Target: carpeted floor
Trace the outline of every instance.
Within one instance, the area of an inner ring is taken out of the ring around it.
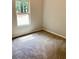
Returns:
[[[65,40],[54,35],[51,35],[51,34],[44,31],[40,31],[40,32],[35,33],[25,36],[18,38],[13,40],[12,45],[12,59],[66,59],[66,47],[65,44],[66,46],[66,41]]]

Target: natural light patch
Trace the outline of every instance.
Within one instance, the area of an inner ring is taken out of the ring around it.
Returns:
[[[27,35],[29,36],[26,36],[18,38],[18,40],[21,40],[19,41],[24,42],[35,39],[35,36],[31,35]]]
[[[19,15],[18,13],[17,18],[17,25],[20,26],[25,26],[30,24],[29,17],[29,15],[27,14],[23,14]]]

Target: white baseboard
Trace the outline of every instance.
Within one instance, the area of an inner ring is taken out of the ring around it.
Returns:
[[[43,28],[43,30],[48,32],[52,34],[54,34],[65,39],[67,38],[64,36],[51,31],[45,28]]]

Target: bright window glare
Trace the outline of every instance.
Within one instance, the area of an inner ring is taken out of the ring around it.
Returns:
[[[20,15],[17,14],[17,25],[19,26],[23,26],[31,24],[30,23],[29,19],[29,15],[28,14],[24,14]]]

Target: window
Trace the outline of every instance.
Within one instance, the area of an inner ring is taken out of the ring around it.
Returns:
[[[17,20],[17,24],[18,26],[22,26],[29,25],[30,21],[29,23],[29,0],[16,0],[16,8]]]

